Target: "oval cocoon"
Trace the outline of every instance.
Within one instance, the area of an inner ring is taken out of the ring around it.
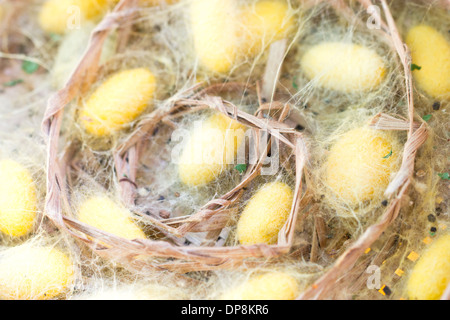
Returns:
[[[271,272],[261,275],[255,276],[236,288],[233,289],[223,295],[223,299],[228,300],[294,300],[296,297],[299,291],[296,279],[286,273],[280,272]]]
[[[74,271],[72,261],[66,254],[55,248],[50,246],[31,246],[27,244],[8,249],[0,254],[0,296],[2,299],[15,300],[42,300],[51,299],[63,293],[73,281],[73,277]]]
[[[98,17],[107,10],[109,4],[109,0],[47,0],[42,6],[39,15],[39,23],[42,29],[47,32],[50,33],[62,34],[73,29],[79,28],[81,23],[86,20],[92,20]]]
[[[235,0],[194,0],[191,2],[190,13],[191,28],[193,36],[196,56],[199,60],[201,65],[213,72],[223,73],[229,71],[235,62],[238,52],[238,47],[237,34],[238,28],[236,22],[233,21],[238,13]]]
[[[288,5],[284,2],[276,1],[257,1],[254,5],[250,5],[243,8],[242,18],[241,19],[243,24],[244,32],[246,36],[243,42],[243,46],[242,50],[244,54],[249,54],[253,55],[258,53],[266,46],[273,42],[286,37],[293,28],[294,24],[294,19],[290,14]]]
[[[79,117],[86,131],[95,136],[100,137],[113,134],[127,126],[139,116],[147,107],[154,94],[156,85],[155,77],[149,70],[142,68],[137,68],[118,72],[109,77],[105,82],[100,85],[88,99],[80,111]]]
[[[191,186],[202,186],[214,180],[229,164],[233,164],[236,155],[245,135],[244,126],[238,122],[220,113],[216,113],[205,120],[197,127],[192,130],[190,137],[181,154],[178,164],[178,169],[180,180],[185,184]]]
[[[316,85],[329,89],[348,93],[353,92],[364,91],[376,88],[383,81],[386,71],[385,64],[383,60],[375,51],[360,45],[352,43],[334,42],[325,42],[316,45],[307,50],[301,60],[301,67],[306,76]]]
[[[264,185],[257,191],[249,201],[242,213],[237,224],[237,236],[240,243],[246,245],[263,243],[270,244],[275,244],[280,230],[288,218],[291,209],[293,198],[293,194],[292,190],[287,184],[280,182],[273,182]]]
[[[397,160],[399,157],[400,148],[398,142],[392,133],[386,132],[365,127],[361,127],[348,131],[331,147],[326,164],[325,181],[327,185],[335,194],[340,200],[353,207],[364,201],[373,199],[382,195],[390,180],[391,175],[397,167]]]
[[[420,88],[433,98],[444,99],[448,98],[450,94],[450,44],[445,37],[432,27],[425,25],[418,25],[409,30],[406,38],[406,42],[411,51],[412,63],[420,67],[420,70],[413,70],[413,75]]]
[[[37,198],[35,189],[35,185],[31,176],[27,169],[17,162],[10,160],[0,160],[0,179],[5,182],[0,185],[0,231],[9,236],[18,237],[28,234],[32,229],[36,218],[37,206]]]
[[[422,256],[415,265],[408,280],[407,287],[407,292],[410,299],[429,300],[435,300],[440,299],[446,288],[450,282],[450,233],[437,239],[431,246]]]
[[[146,237],[144,233],[133,221],[131,212],[117,204],[106,196],[94,196],[83,202],[78,211],[78,219],[82,222],[104,231],[129,240],[136,239],[145,239]]]

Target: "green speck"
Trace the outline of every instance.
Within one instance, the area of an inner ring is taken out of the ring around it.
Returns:
[[[23,80],[21,79],[14,79],[16,80],[12,80],[7,82],[2,85],[5,87],[12,87],[18,84],[23,82]]]
[[[292,83],[292,87],[296,90],[300,89],[299,88],[296,82],[296,77],[294,76]]]
[[[421,66],[419,66],[415,64],[412,63],[411,66],[411,71],[417,70],[421,70]]]
[[[435,236],[436,233],[434,232],[429,231],[430,236]]]
[[[241,173],[239,174],[243,174],[246,171],[247,167],[247,165],[245,164],[239,164],[235,166],[235,169]]]
[[[57,42],[61,40],[61,35],[54,33],[50,33],[50,38],[55,42]]]
[[[431,119],[432,115],[430,114],[426,115],[425,115],[421,118],[425,121],[429,121]]]
[[[450,180],[450,174],[447,172],[443,173],[438,173],[438,175],[441,179],[446,180]]]
[[[387,155],[383,157],[385,159],[389,158],[393,153],[393,152],[392,148],[391,150]]]
[[[31,74],[38,70],[39,66],[37,63],[31,61],[25,60],[24,60],[22,64],[22,70],[28,74]]]

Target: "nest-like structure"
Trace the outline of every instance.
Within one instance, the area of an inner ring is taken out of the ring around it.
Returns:
[[[177,15],[182,9],[182,3],[174,12],[143,9],[139,1],[123,0],[95,26],[88,46],[64,86],[49,97],[42,123],[46,149],[46,185],[43,215],[53,223],[63,235],[83,248],[88,248],[107,261],[113,261],[131,272],[171,272],[202,282],[201,271],[243,270],[301,261],[321,266],[297,299],[377,298],[372,292],[368,293],[363,288],[366,283],[365,269],[371,265],[381,266],[389,279],[384,285],[394,288],[398,283],[393,272],[405,264],[405,256],[420,245],[422,230],[406,228],[413,221],[407,215],[418,210],[410,206],[411,200],[424,210],[428,210],[431,194],[421,194],[415,166],[432,174],[436,171],[425,160],[416,160],[418,154],[427,159],[430,153],[427,147],[420,154],[422,145],[429,143],[430,127],[417,113],[416,104],[425,109],[432,103],[423,96],[417,97],[413,84],[410,52],[391,13],[402,9],[384,0],[374,3],[369,0],[347,3],[343,1],[291,2],[302,7],[302,25],[293,38],[276,41],[256,61],[237,67],[227,78],[203,77],[202,82],[191,81],[197,76],[194,71],[182,71],[185,58],[173,53],[176,47],[170,40],[161,40],[179,30]],[[349,122],[341,130],[354,126],[361,115],[373,129],[398,131],[404,134],[400,167],[384,192],[383,201],[365,209],[372,214],[365,221],[336,218],[324,198],[325,187],[321,185],[316,166],[320,164],[320,154],[341,132],[322,128],[336,126],[340,115]],[[257,161],[248,165],[242,174],[235,172],[223,174],[211,188],[190,190],[179,187],[171,175],[170,153],[173,147],[170,138],[175,130],[212,111],[219,112],[247,127],[255,141],[260,141],[263,136],[268,142],[264,148],[254,145]],[[345,36],[348,31],[317,22],[325,15],[356,30],[352,35],[370,43],[378,42],[390,64],[391,70],[381,88],[375,92],[367,95],[339,97],[334,93],[313,89],[310,82],[299,76],[292,80],[291,70],[298,66],[296,57],[303,53],[301,43],[313,43],[328,33]],[[169,69],[159,75],[164,84],[155,109],[139,118],[130,130],[99,148],[96,141],[87,141],[76,122],[76,108],[103,76],[125,65],[137,66],[148,57],[152,66]],[[266,159],[278,152],[280,167],[275,176],[293,186],[294,194],[289,217],[279,233],[276,244],[240,245],[234,238],[234,228],[240,210],[249,197],[249,190],[254,190],[268,178],[261,174]],[[92,191],[115,192],[122,203],[131,210],[149,235],[148,239],[127,240],[78,221],[76,211],[79,191],[88,193]],[[366,27],[360,13],[377,3],[381,9],[374,17],[381,23],[379,29],[370,31],[369,36],[357,30]],[[112,35],[119,39],[116,51],[107,64],[101,62],[105,47]],[[337,109],[353,104],[365,107],[351,115],[335,112],[328,116],[331,99]],[[156,48],[157,53],[136,51],[127,52],[126,46],[145,46],[146,41]],[[138,36],[141,29],[154,29],[159,24],[155,37],[151,40]],[[160,21],[177,26],[165,33]],[[140,19],[147,13],[154,16],[155,22]],[[444,1],[432,5],[443,9],[448,4]],[[436,188],[436,179],[425,183]],[[449,288],[442,298],[450,298]],[[402,298],[401,285],[397,297]]]

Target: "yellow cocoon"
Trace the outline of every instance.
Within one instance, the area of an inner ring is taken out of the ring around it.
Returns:
[[[4,183],[0,184],[0,231],[9,236],[18,237],[28,234],[32,229],[36,218],[37,206],[37,198],[35,189],[35,185],[31,176],[27,169],[20,164],[12,160],[0,160],[0,178]]]
[[[241,16],[241,20],[243,25],[245,36],[242,46],[243,46],[242,50],[244,54],[254,55],[258,53],[267,45],[275,41],[285,38],[293,28],[294,24],[294,19],[289,13],[289,7],[285,2],[275,1],[260,1],[252,5],[247,6],[243,8],[243,12]]]
[[[409,30],[406,38],[406,42],[411,51],[412,63],[421,68],[413,70],[413,75],[417,83],[421,89],[434,98],[447,99],[450,94],[450,44],[445,37],[432,27],[425,25],[418,25]]]
[[[364,201],[370,200],[380,196],[388,185],[391,175],[396,168],[400,150],[398,142],[392,133],[385,132],[365,127],[361,127],[348,131],[331,147],[326,164],[325,180],[327,184],[339,199],[351,206],[355,206]]]
[[[285,223],[289,215],[291,209],[293,198],[293,194],[292,190],[287,184],[280,182],[273,182],[264,185],[252,196],[241,215],[237,225],[237,238],[241,244],[247,245],[263,243],[270,244],[275,244],[277,241],[278,233]]]
[[[237,0],[193,0],[191,4],[190,13],[191,26],[194,40],[195,51],[201,65],[213,72],[222,73],[228,72],[236,63],[240,59],[257,54],[267,45],[288,35],[294,24],[293,17],[289,15],[289,8],[285,2],[277,1],[259,1],[252,5],[239,6]]]
[[[294,300],[298,294],[299,291],[296,279],[286,273],[280,272],[271,272],[253,277],[241,285],[225,293],[222,298],[226,300]]]
[[[444,292],[446,288],[450,283],[450,233],[437,239],[423,255],[414,267],[407,283],[407,293],[410,299],[429,300],[436,300],[440,298]]]
[[[85,103],[80,111],[80,119],[87,132],[95,136],[100,137],[113,134],[127,126],[139,116],[147,107],[155,92],[156,82],[154,75],[149,70],[142,68],[121,71],[114,74],[98,87]]]
[[[78,210],[78,219],[82,222],[104,231],[129,240],[138,239],[145,239],[146,237],[144,233],[132,220],[132,213],[125,208],[117,204],[106,196],[94,196],[82,203]]]
[[[42,6],[39,15],[39,22],[42,29],[47,32],[50,33],[62,34],[69,30],[78,29],[83,22],[87,20],[94,20],[107,10],[111,0],[47,0]]]
[[[192,32],[194,40],[195,52],[201,64],[208,69],[214,72],[226,72],[230,70],[236,59],[238,52],[237,32],[238,28],[236,21],[235,21],[238,11],[235,0],[193,0],[190,9],[190,16]]]
[[[202,122],[200,126],[194,128],[187,143],[182,152],[178,164],[179,179],[185,184],[191,186],[203,186],[214,180],[229,164],[233,164],[236,155],[245,135],[244,129],[245,127],[238,122],[220,113],[216,113],[211,116]]]
[[[63,293],[72,282],[74,273],[72,261],[66,254],[55,248],[50,246],[34,246],[26,244],[6,250],[0,254],[0,298],[11,300],[44,300],[53,298]]]
[[[352,92],[364,91],[373,89],[379,85],[385,77],[386,69],[384,61],[375,51],[360,45],[352,43],[336,42],[324,42],[311,47],[306,51],[301,60],[301,67],[306,76],[316,85],[329,89],[347,93]]]

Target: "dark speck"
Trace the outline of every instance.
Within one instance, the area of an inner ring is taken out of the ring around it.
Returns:
[[[298,124],[295,128],[296,130],[301,131],[305,129],[303,126],[299,125]]]
[[[261,98],[262,103],[266,103],[267,101],[267,99],[265,98]]]
[[[429,214],[431,215],[427,215],[429,216],[427,217],[429,222],[435,222],[436,221],[436,217],[432,214]]]
[[[435,227],[431,227],[430,229],[431,233],[432,231],[433,233],[437,231],[437,228]]]
[[[432,109],[436,111],[440,109],[440,103],[441,102],[438,101],[434,102],[432,106],[434,108]]]
[[[389,296],[392,292],[388,286],[385,286],[383,290],[386,295]]]
[[[384,200],[380,203],[384,206],[387,206],[388,202],[387,200]]]
[[[162,201],[165,200],[165,197],[161,195],[158,197],[158,201]]]

